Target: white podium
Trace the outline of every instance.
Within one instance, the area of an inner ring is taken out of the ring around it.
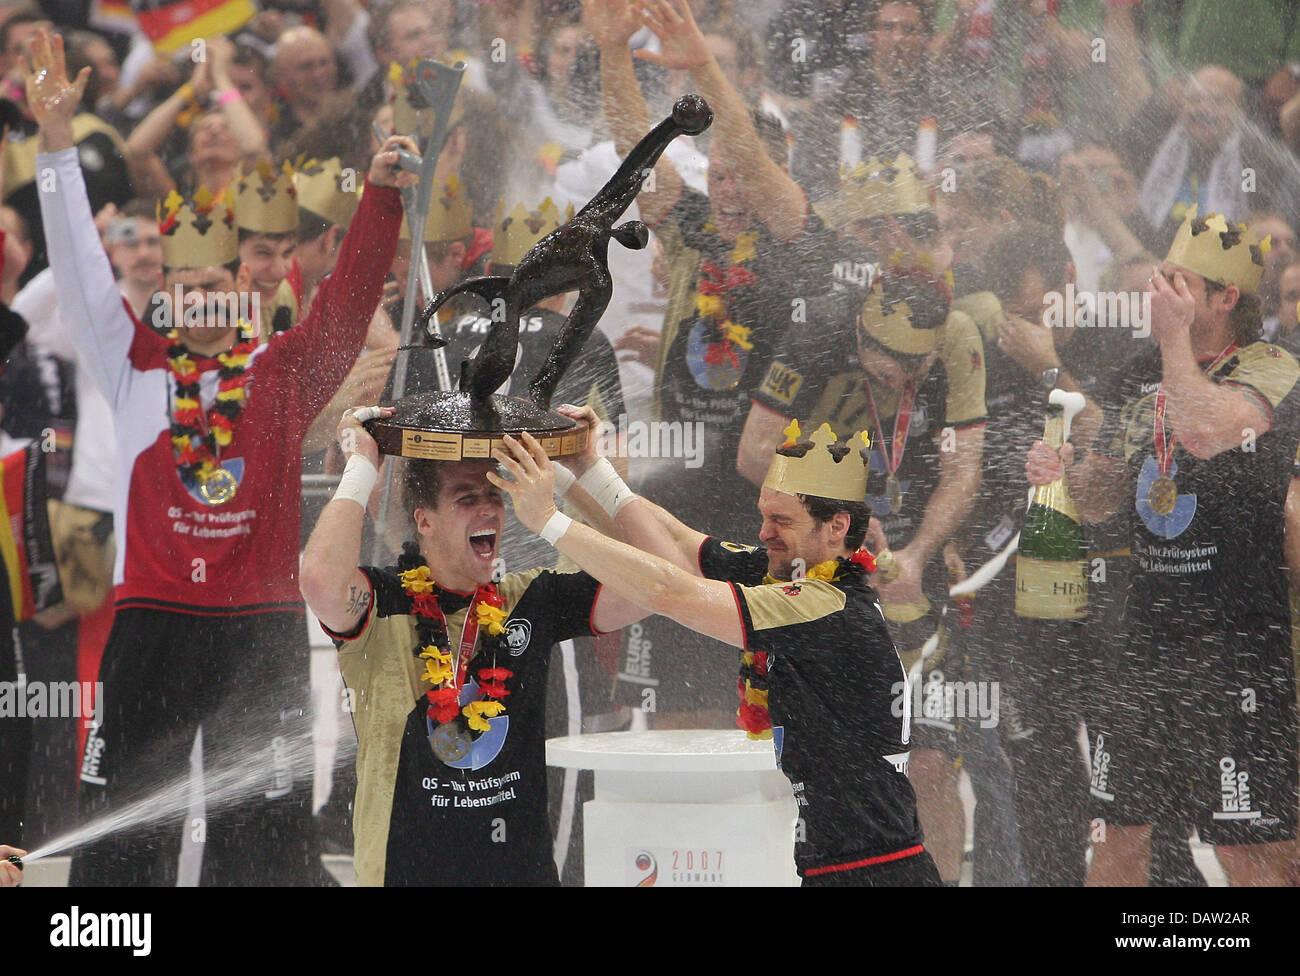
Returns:
[[[799,884],[793,861],[793,834],[797,811],[789,782],[776,766],[772,741],[750,741],[744,732],[699,729],[608,733],[557,738],[547,741],[547,763],[554,766],[595,771],[595,797],[584,805],[585,883],[589,886],[789,886]]]

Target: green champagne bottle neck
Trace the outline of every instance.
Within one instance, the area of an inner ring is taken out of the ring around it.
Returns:
[[[1031,503],[1031,510],[1035,505],[1059,511],[1075,522],[1079,521],[1076,508],[1070,496],[1064,476],[1046,484],[1036,486]],[[1055,451],[1059,451],[1064,443],[1064,419],[1062,407],[1054,404],[1049,406],[1045,423],[1043,439],[1044,443]]]

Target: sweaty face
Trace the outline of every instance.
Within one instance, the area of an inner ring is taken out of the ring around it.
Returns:
[[[758,507],[762,519],[759,540],[767,549],[769,574],[779,579],[791,579],[795,568],[805,572],[817,564],[839,555],[842,547],[831,540],[832,522],[817,523],[797,497],[764,486],[760,492]],[[803,561],[796,566],[796,560]]]
[[[742,197],[739,179],[713,155],[710,160],[708,179],[709,194],[712,222],[719,235],[728,240],[734,240],[749,228],[752,222],[752,216]]]
[[[927,41],[923,17],[915,3],[900,3],[882,4],[875,18],[873,28],[869,32],[871,47],[871,60],[873,71],[879,80],[896,84],[906,84],[916,77],[922,67]]]
[[[255,235],[241,243],[239,249],[241,262],[249,268],[252,286],[262,294],[263,300],[270,299],[291,270],[296,241],[293,236],[283,239],[262,235]]]
[[[164,300],[170,310],[170,319],[162,324],[179,329],[185,346],[204,355],[211,355],[230,347],[238,328],[238,303],[229,301],[234,294],[235,279],[227,268],[210,267],[197,269],[174,270],[166,276]],[[182,308],[173,308],[176,285],[181,287]]]
[[[496,467],[493,461],[445,462],[445,471],[435,507],[415,509],[414,514],[423,549],[437,582],[452,589],[467,591],[491,580],[505,521],[505,507],[501,492],[487,481],[485,474]]]
[[[112,264],[119,270],[123,278],[155,288],[162,278],[163,254],[160,235],[157,222],[143,218],[127,218],[131,226],[123,230],[118,239],[105,247]]]

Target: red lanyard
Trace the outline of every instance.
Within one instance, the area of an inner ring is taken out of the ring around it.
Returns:
[[[480,587],[476,592],[467,610],[456,660],[456,673],[455,686],[458,690],[463,687],[472,653],[476,643],[479,629],[477,608],[492,591],[486,587]],[[437,618],[444,632],[450,637],[449,627],[440,604],[437,604]]]
[[[1167,437],[1165,428],[1166,396],[1162,382],[1158,388],[1155,401],[1154,434],[1155,448],[1160,475],[1168,475],[1172,465],[1172,460],[1177,441],[1177,433]],[[1204,371],[1207,375],[1212,375],[1216,368],[1224,362],[1239,346],[1234,342],[1223,349],[1209,364]]]
[[[894,476],[902,461],[910,428],[910,421],[918,386],[915,380],[908,380],[901,395],[895,418],[892,437],[888,446],[882,445],[882,453],[889,475]],[[864,380],[870,407],[878,436],[883,437],[883,429],[869,380]]]

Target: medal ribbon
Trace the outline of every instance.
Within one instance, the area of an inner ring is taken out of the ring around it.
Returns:
[[[491,592],[487,587],[480,587],[476,592],[467,610],[458,651],[456,657],[456,673],[454,686],[458,691],[464,687],[468,667],[479,632],[478,607]],[[444,633],[451,635],[442,607],[438,604],[436,610],[436,617]]]
[[[1177,440],[1177,433],[1167,437],[1165,424],[1166,402],[1167,398],[1162,383],[1157,390],[1155,402],[1154,431],[1154,444],[1160,475],[1167,476],[1171,468],[1173,455]],[[1239,346],[1234,341],[1226,347],[1205,367],[1204,372],[1210,376]]]
[[[892,437],[886,449],[882,449],[888,475],[893,478],[902,462],[909,433],[911,417],[918,388],[917,383],[913,380],[908,380],[901,396],[895,418]],[[867,395],[873,419],[878,436],[883,440],[883,427],[872,391],[870,381],[864,381]]]

